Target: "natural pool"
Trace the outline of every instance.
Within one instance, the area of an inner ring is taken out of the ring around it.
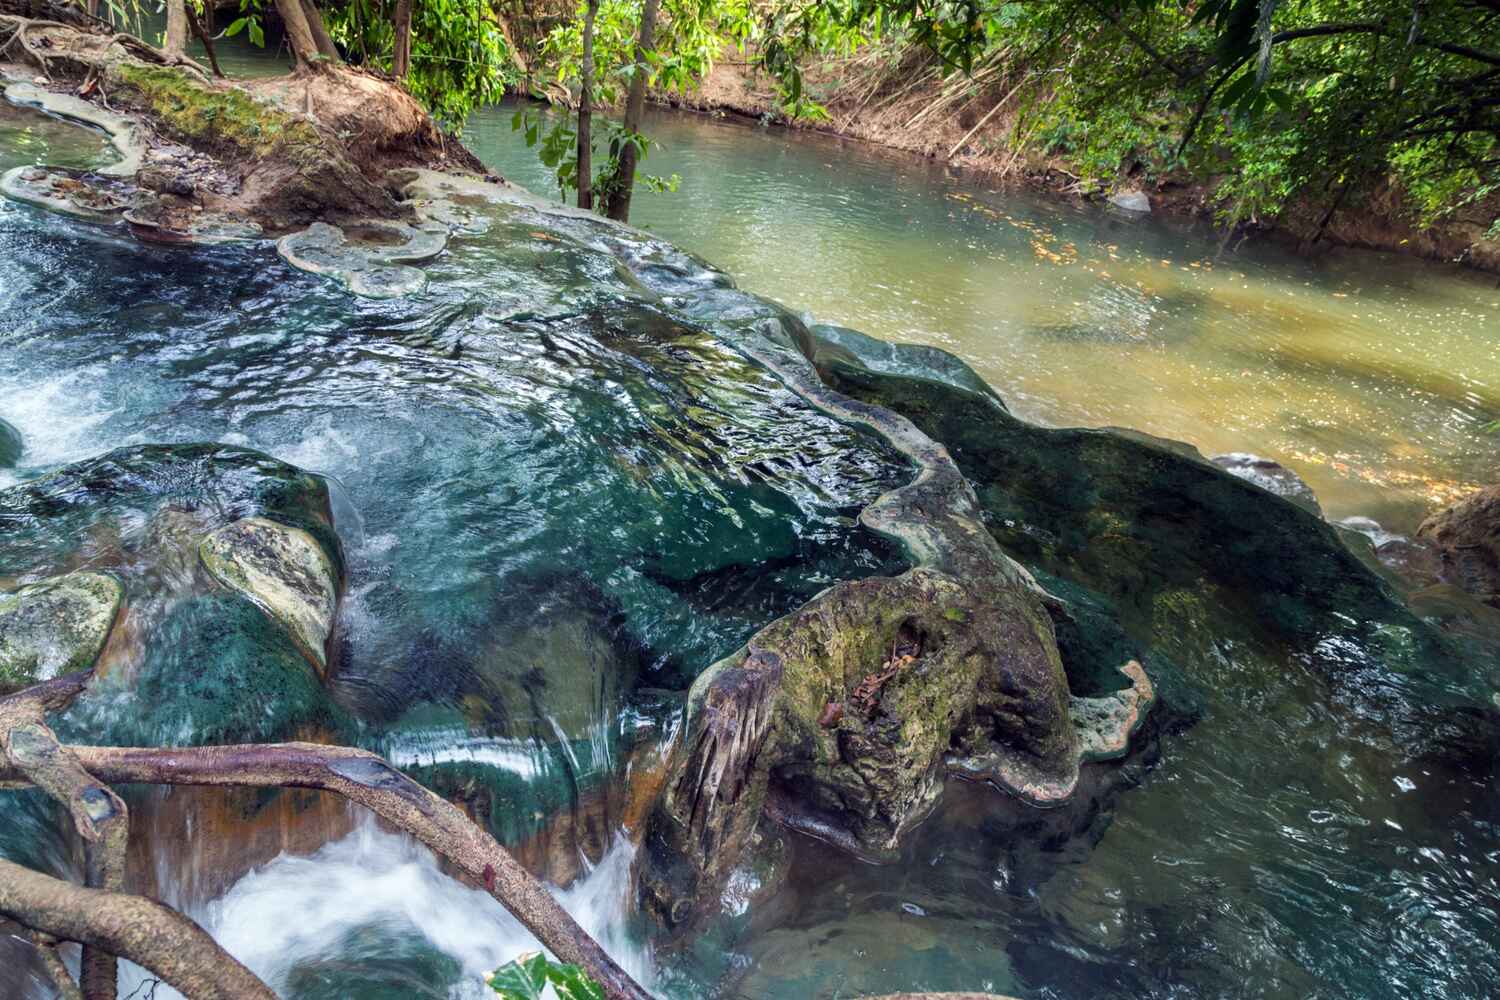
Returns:
[[[727,908],[723,924],[688,948],[648,947],[628,890],[633,847],[613,834],[625,806],[610,801],[659,739],[674,732],[675,695],[696,670],[836,579],[893,572],[905,562],[852,516],[910,472],[878,439],[822,416],[735,348],[769,315],[748,298],[706,293],[703,273],[670,253],[628,274],[588,227],[535,212],[507,212],[433,265],[426,298],[370,304],[287,269],[266,249],[176,252],[8,205],[0,209],[0,416],[19,427],[27,448],[0,486],[24,483],[120,447],[205,440],[258,450],[326,477],[348,573],[330,698],[311,717],[323,731],[380,748],[424,779],[488,805],[495,831],[550,872],[584,871],[563,898],[631,969],[668,996],[844,997],[905,988],[985,988],[1027,997],[1486,997],[1500,974],[1500,814],[1493,656],[1437,664],[1395,647],[1349,648],[1342,633],[1306,648],[1268,638],[1254,614],[1195,603],[1197,570],[1135,605],[1065,557],[1059,526],[1036,497],[1007,493],[1005,469],[984,449],[1033,432],[1000,419],[948,440],[990,511],[1013,510],[1034,532],[995,520],[990,529],[1079,608],[1112,603],[1124,630],[1109,637],[1138,651],[1164,691],[1164,712],[1146,747],[1123,764],[1095,767],[1076,806],[1038,812],[984,787],[957,783],[893,866],[865,866],[812,841],[794,840],[788,890],[762,909]],[[154,848],[158,883],[288,997],[477,995],[475,977],[522,946],[523,935],[486,896],[458,885],[405,839],[349,819],[310,859],[282,858],[201,899],[186,888],[197,854],[165,836]],[[822,258],[788,213],[743,222],[742,242],[800,276],[800,294],[893,303],[880,284],[906,282],[900,256],[838,277],[839,253]],[[0,121],[0,163],[86,161],[98,147],[79,131],[26,112]],[[125,700],[84,706],[69,724],[120,738],[191,741],[207,724]],[[69,871],[69,850],[47,834],[48,810],[9,803],[0,851]],[[145,551],[147,516],[128,503],[87,508],[91,559]],[[1122,305],[1053,340],[1059,356],[1103,370]],[[1332,512],[1411,518],[1416,496],[1346,478],[1371,504],[1325,489],[1306,468]],[[1489,476],[1478,435],[1431,438],[1452,483]],[[0,538],[0,577],[34,571],[51,556],[46,531]],[[1062,212],[1050,222],[1160,241],[1185,259],[1193,238]],[[0,943],[0,989],[42,997],[13,944]],[[159,475],[145,493],[178,502],[218,494],[191,475]],[[1061,294],[990,274],[1005,312]],[[923,337],[810,303],[788,292],[788,303],[876,332]],[[700,207],[679,242],[710,255],[685,233],[727,223],[719,207]],[[1253,536],[1255,504],[1209,530]],[[173,630],[183,621],[167,600],[140,627]],[[1213,439],[1108,414],[1100,422],[1141,424],[1214,447]],[[957,207],[928,199],[908,219],[928,221]],[[1436,413],[1432,398],[1394,393],[1416,415]],[[653,215],[685,203],[651,200],[641,219],[668,235]],[[1455,407],[1461,430],[1494,409]],[[1016,401],[1022,414],[1047,414],[1035,392]],[[1454,295],[1479,294],[1470,279],[1450,275]],[[1420,319],[1456,339],[1439,310]],[[824,239],[840,234],[843,215],[827,216]],[[741,155],[764,135],[733,134]],[[191,646],[166,666],[191,671]],[[974,213],[986,233],[1011,225]]]

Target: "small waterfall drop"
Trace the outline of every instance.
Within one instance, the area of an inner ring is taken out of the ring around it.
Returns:
[[[534,938],[487,893],[466,886],[443,872],[433,854],[407,835],[382,831],[373,819],[365,819],[354,831],[307,857],[282,856],[241,878],[225,895],[190,913],[216,940],[284,997],[347,995],[330,982],[333,972],[341,982],[360,977],[362,964],[370,965],[373,979],[403,963],[406,977],[415,969],[457,969],[456,981],[410,982],[392,990],[389,996],[426,996],[470,1000],[490,995],[483,982],[487,973],[524,952],[540,948]],[[655,974],[649,949],[626,934],[631,866],[636,848],[619,835],[609,851],[570,888],[553,890],[566,909],[636,979],[650,986]],[[124,998],[150,981],[149,975],[125,962],[119,994]],[[159,986],[156,1000],[178,1000],[179,994]],[[337,971],[325,967],[331,956],[337,956]]]

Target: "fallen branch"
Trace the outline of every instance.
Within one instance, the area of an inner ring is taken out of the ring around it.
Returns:
[[[71,700],[81,688],[75,678],[64,678],[34,697],[16,697],[0,700],[0,752],[21,771],[26,780],[66,807],[85,846],[86,885],[123,893],[130,818],[125,803],[108,787],[100,783],[82,767],[72,753],[62,747],[44,721],[47,703]],[[114,956],[86,944],[83,951],[80,980],[83,994],[90,1000],[115,997],[117,990],[117,963]]]
[[[198,924],[158,903],[141,897],[75,886],[0,858],[0,911],[28,928],[59,940],[75,941],[114,955],[123,955],[169,982],[191,1000],[276,1000],[275,995],[256,976],[226,952]]]
[[[351,748],[304,743],[175,749],[66,746],[88,773],[108,783],[188,785],[231,787],[300,787],[332,792],[370,809],[389,823],[415,837],[483,887],[561,960],[583,966],[613,1000],[648,1000],[649,995],[619,967],[538,882],[487,833],[474,824],[459,809],[401,773],[376,754]],[[27,784],[28,777],[12,764],[0,765],[0,788]]]

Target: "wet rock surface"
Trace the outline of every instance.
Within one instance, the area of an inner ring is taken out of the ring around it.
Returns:
[[[248,597],[285,627],[321,675],[327,670],[327,644],[331,634],[339,584],[333,566],[315,539],[306,532],[262,517],[241,519],[206,536],[198,548],[205,567],[220,583]]]
[[[1295,472],[1274,460],[1247,453],[1230,453],[1213,457],[1212,462],[1234,475],[1301,506],[1315,515],[1322,516],[1322,511],[1316,496],[1311,487]]]
[[[284,237],[277,242],[278,254],[295,268],[336,279],[356,295],[372,298],[389,298],[418,293],[426,287],[426,273],[410,265],[430,260],[440,254],[446,246],[448,229],[440,223],[425,222],[412,226],[402,223],[371,220],[342,228],[322,222],[315,223],[305,230]]]
[[[129,447],[0,492],[0,566],[21,581],[40,577],[73,582],[67,589],[37,582],[19,593],[46,597],[55,613],[32,619],[41,636],[52,630],[54,648],[71,651],[51,656],[48,669],[95,667],[100,696],[86,695],[78,710],[88,715],[122,693],[140,700],[140,709],[107,723],[124,734],[155,734],[157,743],[181,740],[184,725],[199,738],[286,737],[299,723],[323,711],[316,673],[307,666],[314,654],[321,669],[342,564],[322,481],[252,451],[215,445]],[[85,621],[88,628],[63,629],[70,618]]]
[[[24,450],[24,442],[20,433],[16,428],[4,420],[0,418],[0,468],[6,468],[15,466],[19,460]]]
[[[1431,544],[1439,553],[1443,578],[1493,607],[1500,608],[1500,486],[1489,486],[1425,520],[1416,532],[1418,538]]]
[[[138,189],[122,181],[105,178],[95,173],[57,168],[23,166],[13,168],[0,176],[0,192],[10,199],[62,214],[97,223],[112,223],[118,221],[137,196]]]
[[[0,592],[0,695],[68,673],[92,668],[115,621],[122,597],[122,588],[116,579],[100,573],[74,572],[23,585],[9,592]]]

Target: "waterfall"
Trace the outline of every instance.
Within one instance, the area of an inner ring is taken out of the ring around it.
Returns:
[[[224,895],[189,914],[279,994],[290,997],[295,974],[321,962],[336,960],[343,976],[363,961],[401,958],[410,968],[429,968],[445,959],[461,969],[458,981],[425,983],[420,996],[478,998],[489,995],[482,982],[488,972],[524,952],[540,948],[534,938],[487,893],[467,887],[442,871],[432,853],[407,835],[387,832],[369,817],[352,832],[307,857],[282,856],[243,877]],[[568,888],[553,890],[566,909],[632,976],[649,985],[654,977],[650,950],[626,934],[634,846],[619,835],[602,860]],[[126,997],[149,981],[149,974],[125,962],[119,995]],[[156,1000],[177,1000],[177,993],[160,986]],[[414,953],[437,961],[411,961]]]

